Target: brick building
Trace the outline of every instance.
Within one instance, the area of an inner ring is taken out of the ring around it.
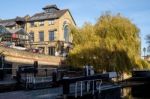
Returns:
[[[69,26],[71,25],[75,26],[76,24],[69,10],[67,9],[60,9],[55,5],[48,5],[43,8],[43,12],[36,13],[32,16],[26,15],[28,16],[22,17],[17,17],[13,19],[2,20],[0,21],[0,25],[2,25],[6,27],[8,29],[14,29],[23,28],[30,36],[30,41],[26,43],[26,47],[30,48],[42,49],[43,53],[46,54],[53,56],[57,55],[55,54],[61,55],[69,50],[70,45],[72,41],[72,37],[70,33],[69,35]],[[58,51],[58,48],[62,48],[60,49]],[[59,45],[60,47],[57,46]]]

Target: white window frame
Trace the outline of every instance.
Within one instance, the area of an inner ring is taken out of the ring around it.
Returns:
[[[40,21],[39,24],[39,26],[44,26],[44,21]]]
[[[48,21],[49,25],[54,25],[54,20],[50,20]]]

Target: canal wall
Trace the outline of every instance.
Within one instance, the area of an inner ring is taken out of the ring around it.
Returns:
[[[57,67],[61,65],[61,63],[64,59],[63,57],[59,57],[46,55],[42,54],[34,53],[25,51],[21,51],[16,49],[8,48],[0,46],[0,55],[5,57],[4,58],[5,63],[11,64],[12,65],[10,69],[12,69],[12,75],[15,75],[16,73],[16,69],[17,69],[19,65],[24,65],[26,64],[31,65],[35,62],[33,61],[38,61],[39,66],[46,66],[46,68]]]

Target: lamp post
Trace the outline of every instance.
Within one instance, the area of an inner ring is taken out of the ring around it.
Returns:
[[[145,60],[145,55],[146,49],[144,46],[143,50],[144,54],[144,58]]]

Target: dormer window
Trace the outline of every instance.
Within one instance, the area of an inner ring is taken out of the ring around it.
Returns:
[[[47,9],[45,10],[47,14],[48,13],[52,13],[56,11],[56,9],[50,8],[52,9]]]
[[[44,7],[43,10],[47,13],[52,13],[58,10],[59,10],[56,5],[48,5]]]

